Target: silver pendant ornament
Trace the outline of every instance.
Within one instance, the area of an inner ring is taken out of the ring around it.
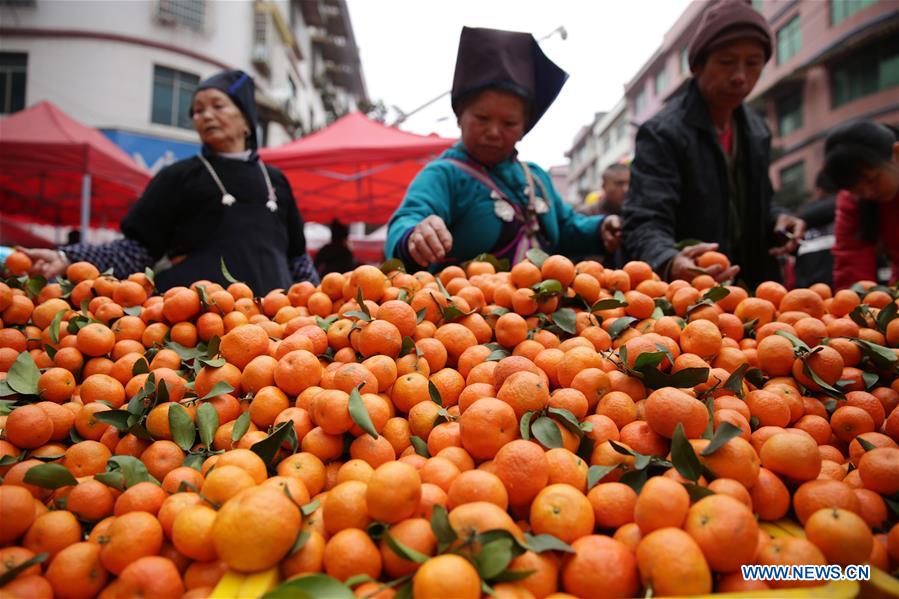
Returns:
[[[231,206],[236,203],[236,199],[232,194],[228,193],[214,169],[207,159],[200,153],[198,157],[205,167],[215,182],[222,194],[221,204],[225,206]],[[266,186],[268,199],[265,206],[272,212],[276,212],[278,207],[276,193],[271,183],[268,173],[260,159],[257,164],[262,172],[263,177]]]
[[[494,211],[497,217],[506,222],[513,222],[515,215],[515,210],[509,203],[503,200],[497,200],[494,205]]]

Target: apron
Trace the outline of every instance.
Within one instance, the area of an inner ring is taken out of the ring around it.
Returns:
[[[508,197],[483,167],[452,158],[444,159],[468,174],[491,190],[491,196],[495,201],[501,200],[509,207],[511,219],[502,219],[502,228],[498,241],[489,253],[500,259],[509,259],[512,266],[524,260],[529,250],[547,248],[549,244],[542,232],[538,213],[530,209],[536,203],[535,190],[535,182],[540,185],[544,199],[549,197],[539,179],[534,178],[526,164],[521,162],[528,183],[527,190],[529,202],[526,206]]]
[[[268,209],[265,204],[237,202],[224,208],[221,222],[207,243],[185,256],[172,259],[172,266],[155,274],[155,282],[158,290],[163,291],[176,286],[189,286],[195,281],[205,279],[227,286],[228,282],[223,275],[221,265],[222,259],[233,278],[248,284],[256,296],[263,296],[274,288],[288,289],[292,282],[287,259],[288,241],[286,228],[278,213]]]

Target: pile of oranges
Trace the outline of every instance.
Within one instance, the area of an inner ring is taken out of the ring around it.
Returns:
[[[694,280],[665,283],[642,261],[617,270],[536,251],[505,273],[487,258],[432,273],[405,274],[396,264],[365,266],[256,297],[246,284],[202,281],[155,295],[152,271],[119,280],[85,262],[72,264],[58,283],[20,274],[27,266],[10,257],[19,274],[0,282],[0,590],[10,597],[208,597],[227,571],[258,572],[276,568],[285,591],[327,597],[571,597],[699,594],[816,584],[744,581],[741,564],[869,564],[891,573],[899,564],[899,325],[897,291],[867,282],[833,293],[826,285],[790,290],[769,281],[750,291],[698,272]],[[806,536],[771,538],[759,524],[787,518],[799,523]],[[700,267],[726,263],[727,258],[712,251],[699,259]]]

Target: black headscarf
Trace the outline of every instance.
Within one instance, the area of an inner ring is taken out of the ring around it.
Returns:
[[[531,109],[531,117],[525,128],[525,134],[536,124],[556,98],[568,77],[567,73],[550,60],[542,51],[532,34],[491,29],[462,27],[451,95],[453,109],[458,116],[465,100],[486,89],[501,89],[514,93],[527,101]]]
[[[196,92],[206,89],[217,89],[228,95],[238,108],[246,119],[250,132],[247,138],[247,149],[258,149],[258,144],[256,132],[257,122],[255,96],[255,83],[251,76],[240,70],[226,70],[213,75],[199,83]]]

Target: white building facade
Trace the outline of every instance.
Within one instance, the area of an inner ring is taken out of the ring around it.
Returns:
[[[605,114],[600,112],[595,114],[593,122],[581,128],[576,135],[571,147],[565,154],[570,160],[567,177],[567,193],[566,202],[573,205],[581,204],[587,195],[597,188],[596,171],[596,139],[593,134],[593,127]]]
[[[626,101],[623,97],[611,110],[605,113],[593,127],[593,135],[595,139],[596,155],[595,165],[597,182],[601,185],[603,171],[612,164],[629,161],[633,157],[634,145],[634,137],[629,118]]]
[[[315,130],[367,100],[363,76],[345,2],[341,0],[7,0],[0,3],[0,114],[8,114],[47,99],[81,122],[96,127],[152,171],[197,151],[198,143],[188,112],[197,82],[222,69],[242,69],[256,80],[260,145],[278,145]]]
[[[568,194],[566,201],[575,205],[583,202],[588,195],[600,189],[602,184],[602,173],[611,164],[630,160],[633,154],[634,144],[634,136],[631,125],[626,101],[623,97],[612,109],[606,112],[597,112],[592,123],[581,128],[566,155],[570,160],[568,175]]]

